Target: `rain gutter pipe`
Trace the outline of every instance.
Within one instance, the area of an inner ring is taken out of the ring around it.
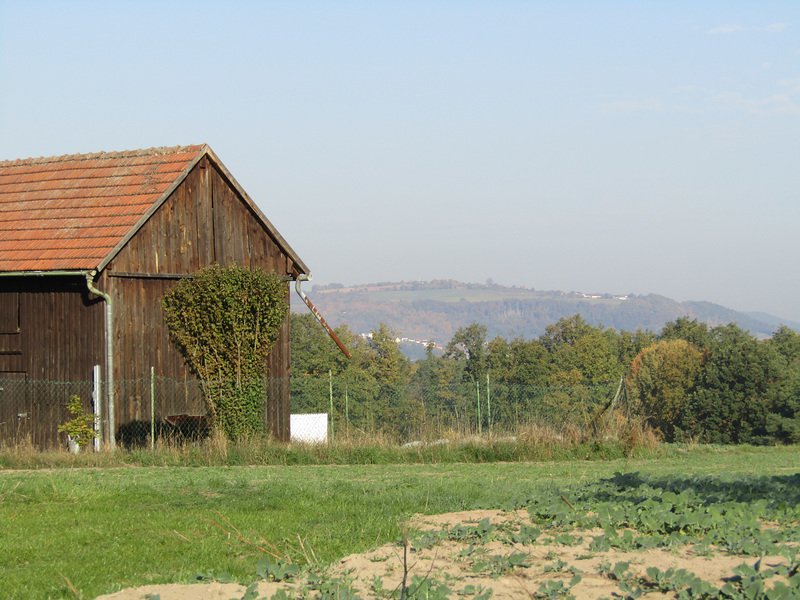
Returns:
[[[301,281],[311,281],[311,275],[301,274],[295,279],[295,287],[296,291],[318,321],[327,331],[330,336],[347,358],[350,359],[351,355],[347,349],[332,329],[304,293],[301,288]]]
[[[97,273],[96,269],[89,271],[83,270],[55,270],[51,271],[36,270],[32,271],[0,272],[0,277],[35,277],[60,276],[85,277],[87,288],[90,292],[100,296],[106,303],[106,346],[107,374],[106,381],[107,385],[109,432],[109,446],[111,450],[115,449],[114,387],[113,362],[113,337],[112,333],[113,315],[113,309],[111,296],[99,290],[93,286],[93,280]]]
[[[103,298],[106,304],[106,366],[107,372],[106,376],[108,407],[108,412],[109,450],[115,451],[115,404],[114,381],[113,338],[113,306],[112,299],[110,295],[94,287],[93,282],[94,278],[97,274],[96,269],[85,273],[87,288],[89,291]]]

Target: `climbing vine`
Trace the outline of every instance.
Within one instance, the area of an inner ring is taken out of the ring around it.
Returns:
[[[278,338],[280,329],[288,312],[288,301],[285,281],[261,268],[250,269],[238,266],[224,267],[215,265],[202,270],[191,278],[183,280],[163,296],[162,305],[171,338],[201,381],[209,417],[213,426],[220,429],[231,439],[251,435],[263,431],[264,382],[267,358]]]

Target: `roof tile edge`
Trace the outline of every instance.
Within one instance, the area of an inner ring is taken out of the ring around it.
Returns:
[[[201,151],[208,144],[189,144],[191,145],[161,146],[142,149],[115,151],[104,151],[89,153],[82,153],[22,158],[0,160],[0,166],[13,166],[43,164],[54,162],[89,160],[95,160],[101,158],[121,158],[138,156],[155,155],[175,154]]]

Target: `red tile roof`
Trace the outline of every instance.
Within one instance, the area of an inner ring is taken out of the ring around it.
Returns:
[[[165,193],[169,191],[209,147],[203,145],[25,159],[0,162],[0,272],[68,270],[89,270],[97,267]]]

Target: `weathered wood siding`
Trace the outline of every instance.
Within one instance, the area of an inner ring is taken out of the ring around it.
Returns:
[[[184,181],[169,198],[118,254],[107,270],[114,272],[127,272],[161,274],[191,274],[214,263],[225,265],[259,266],[283,276],[292,274],[292,266],[276,242],[261,225],[253,213],[212,162],[204,158],[187,176]]]
[[[112,297],[114,311],[115,411],[117,434],[121,426],[150,420],[149,375],[152,366],[157,376],[184,382],[196,379],[169,339],[160,304],[161,296],[181,278],[212,264],[258,266],[287,278],[286,299],[290,295],[289,280],[298,270],[220,169],[205,156],[100,274],[96,286]],[[34,443],[41,447],[65,444],[57,429],[67,418],[66,399],[77,390],[62,383],[77,381],[86,411],[91,410],[92,366],[100,363],[106,380],[105,302],[87,291],[85,279],[79,276],[0,277],[0,438],[8,440],[31,434]],[[273,435],[282,440],[289,440],[289,320],[287,316],[264,375],[273,378],[264,417]],[[196,387],[178,385],[170,394],[159,394],[154,411],[157,417],[183,413],[202,414],[205,410]],[[104,402],[102,412],[106,420],[109,406]]]
[[[113,296],[115,307],[114,338],[115,342],[116,420],[117,427],[149,417],[149,388],[129,385],[125,382],[149,378],[151,365],[157,375],[180,380],[194,379],[180,354],[170,341],[160,303],[162,295],[176,283],[181,275],[190,275],[211,264],[251,266],[260,266],[283,277],[290,277],[293,266],[267,231],[217,167],[204,157],[165,202],[130,240],[103,272],[99,287]],[[289,392],[287,382],[276,387],[266,409],[267,424],[277,439],[289,440]],[[289,358],[289,321],[288,316],[269,361],[267,377],[288,378]],[[162,399],[156,413],[160,417],[187,412],[186,398]],[[187,410],[202,415],[203,408],[199,398],[194,398]],[[287,279],[286,296],[289,300],[289,283]]]
[[[80,277],[37,276],[33,277],[0,277],[0,389],[0,438],[17,439],[30,434],[35,445],[45,448],[59,444],[58,426],[67,420],[66,401],[73,392],[79,394],[87,411],[92,410],[91,397],[92,366],[104,362],[104,315],[102,303],[89,295],[85,280]],[[78,385],[67,386],[67,382]]]

